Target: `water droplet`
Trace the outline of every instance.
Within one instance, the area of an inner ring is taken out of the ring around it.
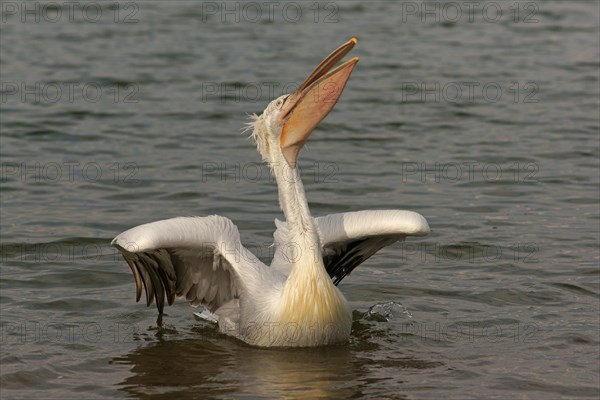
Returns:
[[[369,308],[369,309],[363,316],[364,319],[385,322],[389,321],[394,318],[402,317],[402,314],[412,320],[413,316],[407,308],[401,304],[393,301],[389,301],[391,302],[378,303]]]

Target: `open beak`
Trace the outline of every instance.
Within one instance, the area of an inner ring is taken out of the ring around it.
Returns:
[[[278,122],[283,126],[280,141],[280,146],[285,159],[291,167],[295,167],[298,154],[315,127],[327,116],[339,99],[353,69],[360,58],[355,57],[332,69],[340,60],[347,55],[357,42],[357,38],[353,38],[335,50],[322,61],[296,91],[287,98],[278,117]]]

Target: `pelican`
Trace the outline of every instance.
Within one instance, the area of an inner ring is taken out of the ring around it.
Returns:
[[[267,266],[242,245],[238,229],[230,219],[216,215],[201,217],[178,217],[137,226],[118,235],[111,243],[120,251],[133,272],[136,285],[136,301],[140,300],[143,284],[148,307],[155,300],[159,313],[163,313],[165,298],[170,306],[176,297],[184,298],[194,306],[203,305],[205,318],[217,322],[220,331],[257,347],[306,347],[341,343],[349,341],[352,320],[350,306],[336,285],[351,271],[382,248],[410,236],[423,236],[430,232],[425,218],[418,213],[398,210],[381,210],[340,213],[315,218],[311,216],[297,163],[298,154],[314,129],[334,107],[359,59],[354,57],[336,67],[358,41],[353,37],[324,59],[294,93],[282,96],[270,102],[260,116],[253,116],[249,126],[262,159],[269,165],[277,183],[280,205],[286,221],[275,220],[274,244],[275,250],[271,265]]]

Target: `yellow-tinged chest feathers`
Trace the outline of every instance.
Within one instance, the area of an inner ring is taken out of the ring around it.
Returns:
[[[314,265],[305,269],[297,268],[289,277],[282,294],[280,313],[280,322],[287,332],[294,332],[294,335],[287,334],[291,346],[297,346],[316,345],[337,343],[348,340],[351,327],[351,315],[349,307],[344,297],[331,280],[322,267],[322,272],[315,273]]]

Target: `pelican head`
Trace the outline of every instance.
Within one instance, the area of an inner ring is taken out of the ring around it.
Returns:
[[[262,114],[256,118],[251,124],[253,128],[253,135],[263,159],[271,165],[285,161],[289,167],[295,168],[298,154],[315,127],[327,116],[339,99],[353,69],[360,58],[355,57],[334,68],[334,66],[357,44],[357,39],[353,38],[334,51],[322,61],[294,93],[283,95],[270,102]]]

